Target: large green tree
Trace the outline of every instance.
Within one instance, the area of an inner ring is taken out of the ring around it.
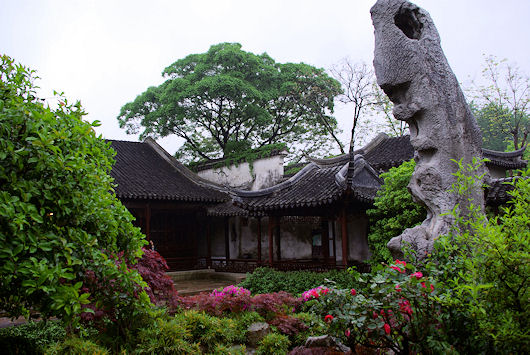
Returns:
[[[165,82],[158,86],[149,88],[132,102],[123,105],[118,119],[122,127],[126,127],[128,133],[137,133],[142,129],[141,136],[163,137],[173,135],[182,138],[185,142],[176,154],[185,161],[202,160],[224,157],[235,151],[259,148],[269,144],[288,143],[293,154],[301,150],[312,153],[327,153],[333,141],[337,142],[337,121],[332,117],[334,97],[340,93],[340,84],[322,70],[306,64],[277,63],[267,54],[258,55],[241,50],[241,45],[236,43],[222,43],[212,46],[206,53],[190,55],[173,63],[162,72]]]
[[[521,72],[515,64],[508,63],[506,59],[499,60],[493,56],[486,56],[482,74],[483,84],[476,84],[474,88],[470,93],[473,99],[473,110],[478,123],[482,131],[483,139],[483,147],[501,151],[518,149],[526,145],[530,129],[530,79],[526,74]]]
[[[143,282],[138,273],[119,266],[114,256],[120,254],[122,260],[133,262],[141,253],[144,237],[131,222],[133,218],[112,192],[113,187],[112,178],[108,175],[115,153],[104,140],[96,136],[93,128],[97,123],[91,124],[81,120],[84,113],[79,103],[71,105],[64,98],[59,97],[60,103],[56,109],[47,108],[35,94],[33,71],[16,64],[8,56],[0,56],[0,310],[5,311],[11,316],[28,315],[30,311],[38,311],[42,317],[56,316],[66,320],[74,320],[90,304],[102,309],[115,311],[115,323],[123,325],[127,321],[127,310],[141,309],[150,305],[148,297],[141,288]],[[105,294],[86,289],[89,280],[102,284]]]

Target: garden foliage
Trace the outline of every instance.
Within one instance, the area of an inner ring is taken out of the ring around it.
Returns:
[[[455,228],[450,234],[439,237],[435,244],[435,251],[420,262],[411,252],[406,253],[408,261],[397,260],[387,265],[375,265],[370,274],[362,275],[352,270],[352,274],[357,283],[357,288],[348,289],[326,288],[322,287],[304,292],[304,309],[315,314],[323,321],[329,324],[329,332],[343,339],[353,350],[359,347],[392,350],[398,354],[422,353],[503,354],[525,353],[530,344],[530,333],[526,324],[530,313],[528,284],[530,272],[529,264],[530,218],[530,180],[526,172],[514,180],[515,188],[511,193],[512,199],[499,216],[487,220],[480,206],[474,206],[471,200],[465,207],[457,206],[451,213],[456,220]],[[461,165],[457,175],[457,184],[453,188],[455,193],[466,194],[482,178],[475,173],[480,171],[476,165],[465,166]]]
[[[404,229],[413,227],[419,224],[425,219],[426,213],[425,208],[413,201],[412,196],[408,190],[407,186],[410,180],[415,167],[415,162],[412,160],[403,163],[399,166],[391,169],[380,176],[385,180],[375,199],[373,209],[366,210],[371,222],[370,232],[368,236],[369,245],[372,253],[370,263],[374,264],[391,261],[391,255],[387,245],[391,238],[395,237],[401,234]]]
[[[0,348],[4,354],[45,354],[48,347],[64,339],[66,335],[64,327],[56,321],[49,321],[47,322],[30,322],[20,325],[0,329]]]
[[[296,271],[290,272],[284,272],[265,267],[261,267],[254,270],[254,272],[247,274],[247,278],[238,285],[240,286],[249,289],[252,294],[272,293],[282,291],[290,293],[294,295],[298,295],[307,290],[325,284],[327,279],[336,283],[337,287],[342,288],[350,288],[354,286],[354,281],[348,273],[343,271],[333,270],[326,272]]]
[[[113,194],[112,179],[109,175],[114,153],[103,139],[96,136],[93,127],[98,125],[97,121],[90,124],[82,120],[84,113],[79,102],[72,105],[62,96],[58,96],[59,104],[56,110],[46,106],[35,96],[34,72],[13,62],[11,58],[2,55],[0,61],[0,297],[1,306],[10,316],[29,315],[30,310],[39,311],[42,317],[56,316],[66,321],[76,320],[79,313],[91,310],[83,305],[92,304],[99,308],[115,307],[114,319],[123,322],[138,310],[149,306],[149,299],[142,289],[145,284],[138,273],[117,262],[115,256],[120,253],[123,260],[133,263],[141,254],[144,240],[139,230],[131,224],[132,216]],[[90,279],[99,280],[101,293],[83,289]],[[124,293],[132,297],[123,297]]]

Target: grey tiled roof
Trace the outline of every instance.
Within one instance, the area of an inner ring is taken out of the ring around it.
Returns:
[[[389,170],[390,168],[398,166],[405,161],[411,160],[414,156],[414,149],[410,141],[410,136],[408,135],[397,137],[390,137],[383,133],[381,133],[364,147],[356,151],[355,154],[362,154],[372,167],[380,172]],[[522,148],[512,152],[502,152],[485,149],[483,149],[483,156],[489,160],[486,164],[487,167],[499,167],[507,169],[521,169],[527,167],[527,161],[521,159],[525,150],[526,149]],[[344,163],[348,161],[348,154],[329,159],[309,159],[320,164],[326,164],[327,161],[334,163],[342,162]]]
[[[234,205],[233,201],[227,201],[227,202],[219,204],[212,206],[207,209],[207,215],[210,216],[224,217],[233,216],[247,216],[249,215],[248,211],[239,207]]]
[[[509,169],[524,169],[527,165],[527,161],[523,160],[522,157],[524,153],[525,149],[524,147],[518,150],[510,152],[502,152],[485,149],[483,149],[483,157],[489,159],[489,162],[486,162],[486,166],[495,166],[504,168]]]
[[[110,140],[111,146],[117,153],[115,158],[116,162],[110,173],[117,185],[116,193],[119,198],[165,200],[195,202],[222,202],[229,199],[228,195],[210,186],[181,164],[176,161],[153,141],[137,142]]]
[[[347,164],[332,164],[320,165],[316,163],[310,163],[299,172],[288,180],[269,188],[256,191],[237,191],[235,199],[237,205],[250,211],[260,211],[295,208],[316,207],[330,204],[343,196],[346,190],[345,176],[347,169]],[[366,202],[372,202],[381,184],[376,172],[365,162],[362,156],[355,156],[355,171],[351,190],[355,199]]]

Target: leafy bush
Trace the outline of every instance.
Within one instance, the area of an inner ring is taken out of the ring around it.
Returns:
[[[66,332],[63,326],[59,322],[51,321],[46,322],[29,322],[21,325],[0,329],[0,348],[4,353],[13,354],[44,354],[47,347],[58,342],[63,340],[66,336]]]
[[[530,332],[527,325],[530,314],[530,215],[530,187],[529,170],[513,182],[515,189],[511,192],[512,200],[502,210],[500,216],[492,218],[488,221],[478,206],[471,204],[463,212],[458,205],[452,213],[457,223],[454,229],[449,235],[440,237],[435,245],[436,250],[430,261],[432,267],[438,269],[438,279],[445,284],[445,292],[439,296],[439,300],[444,307],[444,312],[449,341],[463,351],[494,353],[524,353],[530,345]],[[477,166],[463,167],[460,163],[460,169],[457,174],[458,184],[454,189],[465,194],[469,188],[481,180],[476,177]]]
[[[114,153],[103,139],[97,137],[93,129],[98,123],[88,123],[81,120],[84,113],[79,102],[71,106],[64,98],[59,96],[59,107],[53,110],[45,106],[35,95],[33,71],[14,63],[11,58],[2,55],[0,65],[0,184],[3,188],[0,192],[0,305],[10,316],[29,315],[29,309],[38,311],[44,318],[56,316],[66,321],[77,321],[83,305],[103,303],[121,308],[120,303],[127,303],[137,308],[149,307],[149,298],[141,296],[144,284],[136,271],[127,271],[116,263],[110,256],[121,251],[124,260],[132,262],[141,255],[141,247],[145,242],[140,230],[132,225],[132,216],[112,193],[112,179],[109,175]],[[112,281],[121,287],[109,287],[107,293],[81,292],[87,271],[92,271],[97,279]],[[139,297],[133,302],[112,289],[136,291]],[[115,312],[117,321],[130,316],[131,312]]]
[[[235,340],[238,343],[243,344],[247,341],[248,327],[252,324],[258,322],[263,322],[266,320],[256,312],[252,311],[246,311],[246,312],[230,314],[231,318],[235,320],[237,328],[237,336]]]
[[[261,354],[266,355],[273,354],[278,355],[287,354],[290,344],[289,338],[285,335],[274,333],[270,333],[264,337],[260,343],[256,351],[256,354]]]
[[[77,337],[70,337],[62,342],[60,342],[46,350],[46,354],[53,355],[105,355],[109,354],[108,350],[87,339],[81,339]]]
[[[252,294],[263,294],[284,291],[294,295],[298,295],[307,290],[325,284],[329,280],[335,282],[337,288],[349,288],[354,287],[354,281],[351,276],[346,271],[333,270],[321,273],[308,271],[299,271],[287,272],[277,271],[273,269],[264,267],[256,268],[253,273],[248,273],[246,279],[238,285],[250,290]]]
[[[404,229],[413,227],[419,224],[425,219],[426,213],[425,208],[413,201],[412,196],[407,188],[416,163],[413,160],[403,163],[399,166],[391,169],[380,176],[385,180],[375,199],[373,208],[367,210],[367,214],[370,218],[370,232],[368,236],[369,245],[372,253],[370,263],[373,265],[383,262],[388,262],[392,261],[390,252],[387,247],[387,243],[394,237],[400,235]]]
[[[128,264],[129,268],[136,269],[146,283],[148,287],[145,289],[150,299],[154,304],[158,304],[162,303],[166,304],[171,302],[176,293],[173,280],[165,273],[169,270],[169,268],[164,258],[157,251],[146,248],[142,248],[143,254],[136,264]]]
[[[133,354],[150,354],[154,355],[163,354],[200,354],[201,352],[198,343],[191,343],[191,332],[184,323],[180,322],[176,319],[167,320],[159,319],[149,327],[141,330],[138,335],[138,342]]]
[[[357,289],[339,289],[333,288],[318,297],[308,299],[304,306],[309,311],[319,316],[321,320],[329,324],[329,330],[333,335],[342,339],[353,349],[358,345],[373,347],[380,349],[390,349],[398,353],[427,353],[432,350],[430,346],[430,334],[435,334],[440,322],[438,318],[440,307],[432,298],[436,294],[435,283],[433,279],[425,276],[412,265],[403,261],[397,261],[389,266],[376,265],[370,275],[362,275],[354,271],[352,273],[361,287]]]
[[[191,335],[190,341],[194,343],[198,343],[204,352],[211,352],[218,344],[223,345],[232,344],[236,339],[240,338],[236,321],[229,318],[217,318],[204,313],[193,310],[189,310],[179,314],[175,315],[175,321],[184,325]]]
[[[257,312],[268,320],[273,319],[279,315],[288,314],[293,313],[297,309],[301,302],[301,300],[292,296],[291,294],[282,291],[268,294],[259,294],[251,298],[251,309]]]
[[[211,315],[220,316],[224,314],[228,314],[239,313],[250,308],[250,292],[246,289],[231,285],[221,290],[214,290],[212,293],[208,294],[203,293],[198,295],[182,297],[178,295],[174,297],[172,306],[175,308],[193,309],[203,311]]]

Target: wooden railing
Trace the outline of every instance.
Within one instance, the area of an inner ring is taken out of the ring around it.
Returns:
[[[224,258],[203,258],[192,259],[178,258],[180,260],[174,260],[170,267],[175,266],[179,266],[179,270],[183,270],[186,265],[190,269],[205,269],[210,268],[220,272],[233,272],[242,273],[251,272],[258,267],[271,267],[277,270],[284,271],[291,271],[306,270],[320,272],[336,269],[344,269],[343,265],[333,261],[326,263],[322,261],[308,260],[290,260],[274,261],[272,265],[265,261],[258,262],[258,259],[231,259],[227,260]],[[355,266],[359,272],[369,272],[371,267],[367,264],[358,262],[350,262],[348,266]]]

